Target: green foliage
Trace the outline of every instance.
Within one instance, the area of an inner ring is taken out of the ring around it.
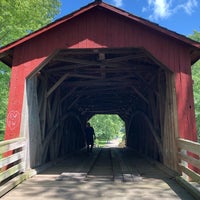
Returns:
[[[60,0],[30,0],[32,1],[24,0],[1,0],[0,3],[0,46],[2,46],[11,42],[38,29],[47,24],[51,22],[55,15],[59,13],[60,4]]]
[[[0,86],[1,84],[0,93],[0,106],[1,104],[0,112],[0,130],[4,130],[5,128],[5,123],[7,108],[8,96],[10,73],[10,68],[9,68],[3,64],[1,62],[0,67]]]
[[[192,75],[194,82],[193,86],[194,96],[195,111],[196,119],[197,128],[199,139],[200,142],[200,61],[197,62],[197,64],[196,62],[192,68]]]
[[[190,37],[190,38],[199,42],[200,42],[200,33],[196,31],[193,32],[193,35],[188,36]]]
[[[122,130],[124,130],[124,125],[125,127],[123,120],[117,115],[103,115],[99,114],[94,116],[90,119],[91,126],[92,125],[95,131],[95,134],[97,138],[97,140],[101,141],[106,140],[104,141],[108,141],[117,137],[121,137],[122,133],[123,135]]]
[[[199,140],[200,142],[200,61],[196,62],[192,67],[192,77],[194,81],[193,88],[194,95],[195,111],[197,127],[198,134]],[[194,32],[194,33],[190,38],[200,42],[200,33],[199,33],[195,31]]]
[[[60,0],[0,0],[0,47],[1,47],[36,30],[49,23],[53,20],[54,16],[59,13],[60,4]],[[1,139],[3,133],[5,129],[5,123],[7,107],[7,103],[9,86],[10,68],[6,66],[2,63],[0,63],[0,103],[1,107],[0,108],[0,131],[1,129],[0,137]]]

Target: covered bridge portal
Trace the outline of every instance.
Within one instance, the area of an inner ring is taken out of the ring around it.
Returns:
[[[197,141],[192,87],[191,66],[200,58],[200,44],[138,17],[99,1],[95,1],[75,12],[5,47],[0,50],[0,60],[12,68],[6,132],[5,139],[9,139],[21,136],[25,136],[29,140],[27,167],[36,167],[67,153],[81,149],[85,146],[84,135],[84,128],[87,120],[96,114],[117,114],[124,120],[126,127],[126,145],[157,160],[174,170],[177,170],[177,155],[176,138],[180,137]]]

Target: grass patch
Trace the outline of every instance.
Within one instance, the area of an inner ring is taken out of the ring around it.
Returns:
[[[107,140],[100,140],[96,139],[95,142],[94,142],[96,147],[104,147],[107,142]]]

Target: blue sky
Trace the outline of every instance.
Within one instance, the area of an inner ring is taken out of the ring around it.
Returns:
[[[149,20],[162,26],[168,29],[187,36],[193,34],[193,30],[200,32],[200,0],[104,0],[104,2],[110,4],[126,11],[143,18]],[[61,9],[61,13],[55,18],[57,19],[74,11],[94,1],[95,0],[61,0],[62,4]]]

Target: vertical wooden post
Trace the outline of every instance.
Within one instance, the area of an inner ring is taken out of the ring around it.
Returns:
[[[24,95],[22,109],[22,114],[20,130],[20,137],[22,137],[26,138],[26,143],[24,149],[24,163],[25,167],[24,165],[25,170],[30,169],[31,164],[30,163],[30,152],[29,135],[28,118],[28,114],[27,95],[26,84],[25,82],[24,91]]]
[[[165,165],[173,170],[178,170],[177,165],[177,154],[178,150],[177,149],[176,140],[178,136],[178,128],[177,124],[178,122],[177,117],[177,113],[176,96],[175,89],[174,76],[171,72],[166,72],[166,95],[165,106],[164,121],[163,150],[163,161]]]
[[[26,81],[26,84],[24,97],[22,118],[21,129],[21,134],[27,138],[27,163],[27,167],[38,166],[41,162],[41,158],[40,154],[42,147],[41,133],[39,117],[38,103],[37,92],[37,78],[36,76]]]

